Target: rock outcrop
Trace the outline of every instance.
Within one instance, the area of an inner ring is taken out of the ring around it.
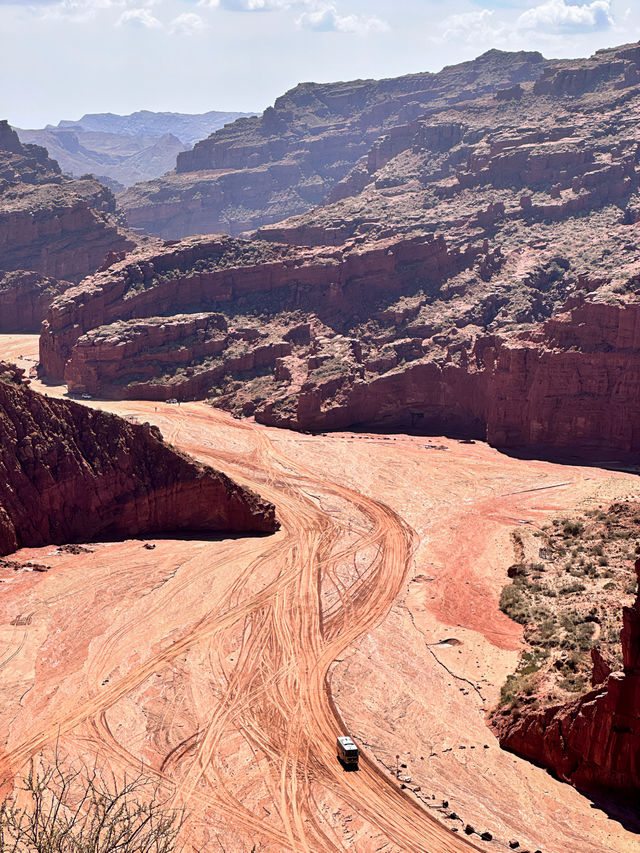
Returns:
[[[153,339],[159,346],[159,332],[167,333],[167,341],[182,343],[176,335],[178,324],[157,324],[156,317],[171,317],[188,307],[202,311],[207,308],[236,314],[243,307],[249,313],[268,311],[273,317],[282,311],[308,310],[335,324],[360,315],[367,317],[380,300],[406,292],[416,274],[424,284],[438,285],[446,277],[473,263],[483,246],[449,247],[441,237],[426,238],[382,242],[350,251],[312,250],[230,238],[188,239],[160,253],[144,252],[133,254],[65,293],[53,303],[42,329],[40,353],[42,370],[49,378],[62,380],[74,347],[82,349],[102,341],[94,351],[98,361],[109,361],[102,348],[106,337],[115,345],[119,330],[112,328],[79,342],[82,335],[116,321],[150,319],[155,329]],[[188,339],[194,332],[188,324],[181,324],[181,335]],[[135,374],[135,359],[127,358],[125,367]],[[92,353],[86,352],[76,358],[86,363],[92,360]],[[70,366],[72,382],[78,376],[77,361]],[[144,356],[147,346],[141,339],[136,350]],[[197,349],[188,361],[199,358]]]
[[[585,302],[544,324],[535,335],[479,336],[471,346],[463,341],[440,352],[428,342],[417,342],[424,352],[435,351],[410,364],[396,368],[368,381],[344,371],[324,381],[306,382],[297,394],[259,407],[254,414],[260,422],[300,429],[343,429],[353,426],[438,433],[483,439],[500,448],[529,449],[545,454],[566,453],[577,455],[610,453],[630,456],[640,451],[640,439],[636,426],[640,412],[637,390],[640,386],[640,354],[638,343],[640,304],[609,306]],[[602,331],[608,324],[611,335]]]
[[[178,156],[176,172],[150,182],[137,185],[118,196],[131,225],[147,233],[175,239],[192,234],[222,232],[236,234],[308,210],[318,204],[367,152],[381,133],[431,112],[538,78],[548,64],[538,52],[507,53],[493,50],[471,62],[445,68],[439,74],[415,74],[395,79],[355,81],[329,84],[302,83],[276,100],[261,116],[237,120]]]
[[[377,310],[409,289],[404,274],[415,275],[421,263],[423,286],[431,275],[434,287],[450,274],[484,260],[481,245],[451,252],[443,239],[391,242],[347,254],[227,240],[185,242],[160,255],[139,254],[114,265],[58,298],[51,307],[41,334],[41,366],[50,378],[65,379],[71,391],[116,397],[159,399],[208,397],[227,387],[225,402],[267,424],[313,430],[344,429],[354,426],[450,434],[485,439],[499,448],[533,448],[543,453],[631,455],[640,451],[637,423],[640,416],[640,303],[627,299],[608,304],[574,296],[547,321],[527,331],[443,335],[419,320],[419,303],[402,311]],[[348,328],[358,324],[358,312],[378,318],[374,327],[361,326],[359,336],[337,330],[340,321]],[[262,264],[242,266],[242,251],[268,251]],[[259,378],[263,387],[235,385],[236,380]],[[180,305],[213,310],[175,315]],[[257,307],[272,317],[268,325],[250,311]]]
[[[21,271],[7,272],[0,272],[0,333],[27,333],[34,334],[40,332],[40,326],[54,298],[64,292],[72,284],[37,273]]]
[[[0,122],[0,271],[30,270],[62,280],[77,281],[100,266],[108,252],[128,250],[137,244],[123,229],[116,213],[115,199],[111,191],[93,179],[73,181],[62,174],[57,163],[49,158],[46,150],[36,145],[22,145],[6,122]]]
[[[3,363],[0,374],[0,556],[22,547],[87,541],[93,539],[118,539],[163,532],[186,531],[208,533],[217,531],[272,532],[277,528],[274,507],[253,493],[236,485],[228,477],[195,461],[164,444],[158,429],[147,425],[134,425],[117,417],[70,402],[44,397],[22,385],[20,372]]]
[[[611,672],[589,692],[571,703],[539,710],[524,710],[510,718],[501,718],[497,734],[503,747],[551,770],[561,778],[586,791],[612,793],[632,798],[635,804],[640,787],[640,591],[634,605],[623,609],[623,628],[621,634],[623,657],[623,671]],[[634,567],[640,581],[640,558]],[[602,667],[598,666],[600,679],[603,674]]]

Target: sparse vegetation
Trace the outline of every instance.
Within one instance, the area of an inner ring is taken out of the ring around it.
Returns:
[[[500,608],[513,620],[525,626],[524,637],[528,645],[515,672],[509,676],[501,691],[501,704],[513,710],[523,705],[542,705],[569,698],[587,687],[591,673],[590,649],[597,643],[610,660],[621,664],[619,636],[621,625],[621,606],[632,602],[637,585],[633,568],[637,547],[628,547],[627,540],[640,534],[637,503],[619,502],[608,508],[586,511],[582,517],[556,519],[531,536],[527,561],[523,536],[518,532],[513,538],[517,562],[508,570],[512,580],[501,592]],[[545,562],[530,558],[534,547]]]
[[[154,781],[143,773],[130,777],[117,778],[114,774],[99,767],[75,766],[61,760],[57,753],[50,759],[40,757],[32,760],[27,773],[18,783],[14,794],[8,795],[0,805],[0,853],[179,853],[178,838],[184,819],[183,812],[170,807],[167,800],[162,798]]]

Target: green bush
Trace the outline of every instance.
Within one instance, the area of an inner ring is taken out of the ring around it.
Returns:
[[[501,610],[512,619],[521,624],[525,624],[529,621],[530,613],[528,605],[522,593],[520,586],[513,584],[509,584],[503,588],[500,599],[499,605]]]
[[[566,520],[563,525],[563,533],[565,537],[574,537],[580,535],[584,530],[583,524],[577,521],[570,521]]]

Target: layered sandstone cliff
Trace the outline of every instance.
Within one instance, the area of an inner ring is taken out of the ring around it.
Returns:
[[[70,282],[61,281],[38,273],[24,271],[0,272],[0,333],[39,333],[40,325],[55,297],[71,286]]]
[[[640,304],[631,297],[597,301],[581,296],[572,298],[547,321],[524,331],[482,333],[476,325],[444,334],[421,319],[419,304],[396,311],[378,309],[408,289],[401,275],[421,262],[438,287],[438,277],[486,260],[479,247],[468,247],[464,253],[447,250],[445,241],[397,241],[337,258],[326,251],[289,252],[285,247],[271,247],[283,256],[254,266],[226,266],[225,255],[238,253],[246,244],[226,240],[209,244],[209,269],[193,270],[193,250],[204,245],[187,241],[162,255],[117,264],[56,300],[42,329],[41,364],[51,377],[66,379],[70,390],[114,397],[200,398],[223,392],[219,402],[272,425],[319,430],[359,427],[412,430],[482,438],[499,447],[535,448],[542,452],[634,454],[640,449],[638,388],[640,384]],[[351,326],[366,307],[365,316],[376,315],[376,323],[360,325],[358,335],[336,328],[339,321]],[[215,310],[174,315],[178,305]],[[272,316],[268,324],[250,311],[257,305]],[[566,291],[563,283],[552,295],[559,302]],[[524,288],[515,293],[522,301]]]
[[[119,332],[116,327],[79,341],[82,335],[113,322],[149,319],[155,327],[154,342],[158,347],[163,331],[177,349],[183,337],[189,339],[194,330],[184,323],[178,336],[175,323],[159,324],[154,318],[169,317],[188,308],[200,312],[208,308],[237,316],[268,314],[272,322],[279,313],[305,309],[338,326],[360,316],[367,318],[378,304],[411,288],[416,274],[425,285],[438,286],[443,279],[472,264],[483,253],[483,246],[449,246],[441,237],[429,237],[381,242],[362,247],[350,246],[350,251],[312,250],[230,238],[188,239],[159,253],[141,252],[131,255],[65,293],[54,302],[43,325],[40,346],[41,368],[49,378],[62,379],[77,345],[78,353],[69,376],[76,382],[78,360],[92,360],[92,353],[78,351],[108,337],[115,343]],[[136,349],[129,348],[128,355],[145,354],[146,344],[140,339]],[[126,368],[135,373],[135,359],[128,358]],[[199,359],[197,348],[188,362]],[[106,360],[95,350],[98,360]],[[164,360],[170,365],[171,354]]]
[[[282,96],[260,116],[238,120],[178,156],[176,173],[131,188],[118,196],[131,225],[151,234],[173,238],[200,233],[223,232],[237,234],[309,209],[322,202],[325,196],[351,169],[385,130],[428,113],[524,82],[536,80],[548,64],[538,52],[505,53],[493,50],[473,61],[446,68],[438,74],[425,73],[384,80],[369,80],[327,84],[303,83]]]
[[[118,218],[113,194],[94,179],[72,180],[61,174],[58,164],[49,158],[45,149],[35,145],[22,145],[14,131],[4,122],[0,122],[0,271],[29,270],[64,280],[77,281],[100,266],[108,252],[128,250],[136,244],[124,230]]]
[[[623,628],[621,633],[623,670],[612,672],[595,656],[594,689],[569,704],[552,706],[541,710],[524,710],[514,716],[501,718],[497,729],[502,746],[553,771],[560,778],[588,791],[613,792],[635,799],[640,788],[640,591],[634,605],[623,609]],[[634,568],[640,581],[640,559]]]
[[[164,444],[158,428],[130,424],[120,418],[73,403],[38,395],[22,384],[19,372],[5,364],[0,372],[0,554],[7,554],[21,547],[105,539],[120,539],[155,533],[187,530],[192,532],[239,531],[273,532],[277,527],[274,507],[220,473],[200,464]]]
[[[114,397],[208,398],[220,406],[271,424],[303,429],[373,428],[402,429],[485,438],[496,446],[575,455],[626,456],[638,452],[638,393],[637,284],[640,274],[636,248],[640,214],[640,139],[634,113],[640,106],[638,46],[605,50],[588,60],[556,63],[540,83],[523,82],[460,103],[441,88],[431,113],[388,128],[324,204],[310,212],[261,229],[251,240],[194,238],[119,260],[53,302],[43,327],[41,357],[43,372],[77,390]],[[339,103],[345,123],[356,119],[361,110],[346,95]],[[494,53],[481,62],[510,63]],[[227,157],[224,145],[214,156]]]
[[[318,382],[306,381],[297,393],[260,406],[255,412],[256,419],[268,424],[315,430],[344,429],[352,426],[404,430],[479,438],[501,448],[526,448],[544,453],[562,452],[583,456],[588,453],[635,455],[640,449],[638,389],[640,385],[640,304],[608,305],[585,302],[547,322],[534,334],[479,336],[474,342],[461,340],[440,350],[430,341],[420,342],[425,355],[412,363],[398,366],[374,378],[359,377],[346,369]]]

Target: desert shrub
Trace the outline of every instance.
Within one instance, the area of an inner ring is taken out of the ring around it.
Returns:
[[[27,773],[18,783],[18,796],[10,795],[0,804],[0,853],[178,853],[177,839],[185,817],[181,811],[169,807],[167,801],[162,799],[153,780],[142,774],[119,781],[113,774],[96,767],[74,767],[61,761],[57,754],[50,760],[32,760]]]
[[[559,685],[562,689],[571,692],[581,692],[585,689],[586,681],[583,676],[576,674],[571,674],[560,680]]]
[[[500,599],[499,605],[501,610],[512,619],[521,624],[525,624],[529,619],[529,608],[523,594],[520,586],[515,584],[509,584],[503,588]]]
[[[584,572],[585,576],[592,578],[598,577],[598,573],[596,567],[592,562],[587,562],[584,568]]]
[[[531,697],[535,691],[539,677],[536,671],[528,673],[517,672],[508,676],[507,680],[501,689],[501,703],[515,707],[522,703],[524,697]]]
[[[559,593],[562,595],[574,594],[575,593],[582,592],[586,589],[585,585],[579,582],[573,582],[565,585],[560,588]]]
[[[593,622],[586,622],[576,627],[575,635],[578,646],[582,651],[586,651],[590,649],[592,645],[592,637],[595,629]]]
[[[553,647],[557,645],[558,637],[558,626],[553,616],[547,616],[526,636],[532,646]]]

